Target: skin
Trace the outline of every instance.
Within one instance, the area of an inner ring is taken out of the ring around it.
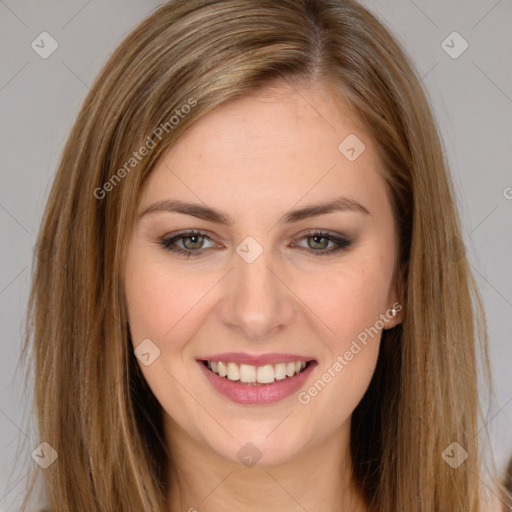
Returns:
[[[196,510],[366,511],[360,493],[350,480],[351,463],[348,454],[351,415],[368,387],[376,365],[380,340],[380,331],[306,406],[298,402],[296,393],[274,404],[244,405],[233,403],[209,385],[195,358],[222,352],[268,353],[275,352],[307,355],[319,362],[302,390],[307,390],[348,349],[359,333],[371,326],[398,301],[397,286],[392,277],[397,248],[395,223],[373,143],[348,107],[336,104],[326,87],[320,84],[293,88],[283,82],[249,97],[223,104],[187,131],[151,174],[139,202],[140,214],[155,202],[171,198],[204,204],[227,212],[236,222],[230,227],[188,215],[163,211],[150,213],[137,220],[129,245],[125,269],[125,289],[133,347],[150,338],[161,353],[149,366],[140,365],[145,378],[163,408],[167,445],[174,458],[170,479],[169,510]],[[336,211],[290,224],[278,224],[278,219],[289,210],[340,196],[359,202],[370,212]],[[189,228],[206,232],[210,239],[176,241],[177,246],[203,252],[191,258],[166,250],[159,241]],[[334,247],[336,243],[311,237],[309,230],[327,230],[350,237],[354,245],[331,254],[317,255],[322,249]],[[355,161],[349,161],[337,148],[349,134],[356,134],[367,147]],[[249,264],[234,250],[249,235],[263,247],[263,254]],[[253,468],[242,465],[236,454],[247,442],[252,442],[263,456]],[[387,329],[400,322],[400,313],[384,325]]]

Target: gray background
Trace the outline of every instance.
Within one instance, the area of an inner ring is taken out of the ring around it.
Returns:
[[[125,1],[76,0],[70,1],[28,1],[0,0],[0,32],[2,63],[0,72],[1,166],[0,209],[0,313],[1,317],[0,402],[0,511],[14,510],[23,485],[23,471],[32,461],[29,454],[39,445],[30,422],[28,401],[22,394],[22,372],[16,370],[23,330],[23,319],[29,287],[32,250],[51,181],[67,136],[90,84],[109,54],[131,28],[162,2],[151,0]],[[512,450],[512,376],[509,366],[512,359],[510,336],[512,325],[512,239],[510,230],[512,214],[512,58],[512,0],[483,0],[477,1],[376,0],[363,2],[384,20],[411,55],[431,99],[447,152],[457,190],[466,246],[486,307],[497,397],[485,420],[489,425],[498,467],[502,469]],[[58,43],[58,48],[48,59],[42,59],[30,45],[43,30],[49,32]],[[440,45],[455,30],[469,43],[468,49],[454,60]]]

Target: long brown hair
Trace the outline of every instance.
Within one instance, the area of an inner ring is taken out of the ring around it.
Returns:
[[[384,333],[373,381],[352,417],[351,451],[356,479],[371,511],[480,512],[483,459],[479,437],[478,362],[482,362],[483,376],[490,382],[485,319],[480,299],[465,255],[453,191],[436,125],[417,75],[398,42],[372,14],[352,0],[189,0],[164,3],[128,35],[105,64],[84,102],[65,147],[44,214],[37,244],[24,354],[33,356],[35,410],[39,438],[53,447],[59,458],[43,472],[51,511],[162,511],[167,498],[166,451],[163,439],[162,410],[139,371],[130,342],[123,288],[123,264],[138,199],[149,174],[177,139],[200,118],[228,100],[245,96],[277,80],[293,85],[322,81],[330,85],[333,94],[348,101],[377,144],[401,244],[395,272],[400,281],[404,312],[402,324]],[[455,441],[467,454],[467,459],[455,469],[443,455]]]

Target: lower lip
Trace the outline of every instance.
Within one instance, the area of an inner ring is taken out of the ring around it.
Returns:
[[[312,362],[300,373],[292,377],[286,377],[285,379],[268,384],[244,384],[239,382],[235,382],[214,373],[207,368],[203,361],[198,361],[200,367],[207,379],[217,391],[231,400],[236,403],[243,404],[265,404],[277,402],[297,392],[303,386],[309,375],[317,364],[316,362]]]

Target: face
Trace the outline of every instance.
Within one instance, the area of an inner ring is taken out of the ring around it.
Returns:
[[[144,376],[165,412],[166,431],[170,441],[182,438],[237,464],[253,449],[261,465],[284,463],[348,430],[352,412],[365,393],[375,369],[382,329],[396,325],[401,314],[391,317],[390,310],[398,298],[393,273],[397,244],[393,215],[374,145],[348,108],[335,104],[327,89],[319,85],[292,89],[284,84],[223,105],[197,122],[179,141],[153,171],[143,191],[124,269],[131,338]],[[333,203],[332,209],[309,207]]]

